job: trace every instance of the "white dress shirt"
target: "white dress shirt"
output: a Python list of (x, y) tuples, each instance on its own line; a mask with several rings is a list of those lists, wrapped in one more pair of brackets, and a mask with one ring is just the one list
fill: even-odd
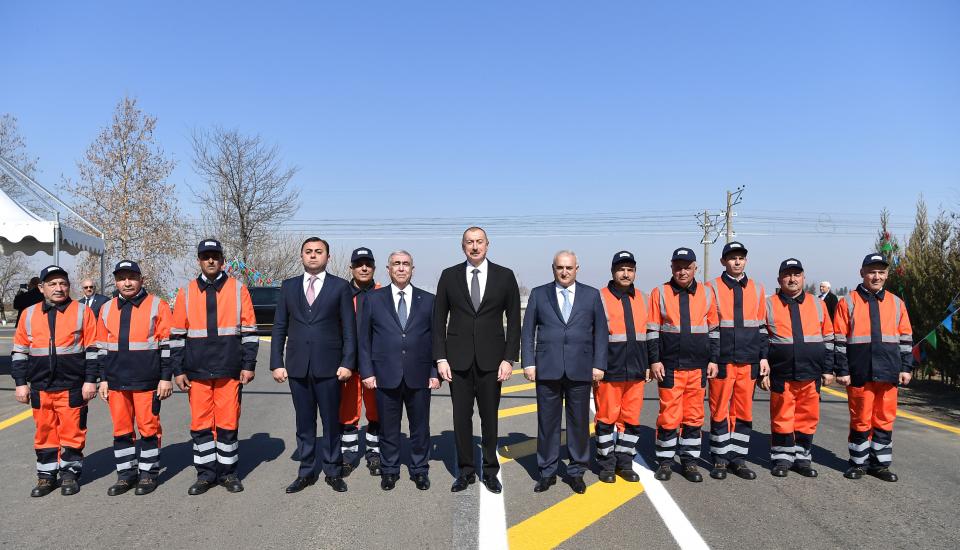
[[(314, 292), (315, 299), (319, 294), (324, 282), (326, 273), (327, 272), (323, 271), (315, 275), (316, 280), (313, 284)], [(302, 284), (303, 286), (303, 290), (305, 297), (307, 294), (307, 292), (310, 285), (310, 277), (314, 275), (305, 272)]]
[(413, 292), (413, 285), (408, 283), (407, 286), (401, 289), (392, 283), (390, 285), (393, 298), (395, 312), (399, 313), (398, 309), (400, 297), (399, 293), (402, 289), (404, 293), (404, 300), (406, 304), (408, 319), (410, 314), (411, 304), (411, 300)]
[[(573, 305), (575, 298), (575, 287), (576, 285), (575, 282), (565, 289), (569, 291), (568, 294), (568, 301), (570, 305), (570, 310), (572, 314)], [(564, 300), (562, 292), (565, 288), (556, 283), (555, 288), (558, 304), (562, 312)]]
[[(489, 267), (489, 263), (487, 259), (484, 259), (480, 265), (475, 268), (479, 270), (477, 274), (479, 285), (481, 302), (485, 293), (485, 289)], [(473, 278), (473, 272), (474, 266), (468, 261), (466, 264), (466, 278), (468, 293), (470, 292)]]

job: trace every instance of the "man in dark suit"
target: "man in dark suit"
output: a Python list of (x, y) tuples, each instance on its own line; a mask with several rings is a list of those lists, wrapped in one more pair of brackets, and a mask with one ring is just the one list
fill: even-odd
[(13, 303), (14, 308), (18, 311), (17, 320), (17, 325), (19, 324), (19, 320), (24, 310), (32, 305), (43, 302), (44, 298), (39, 286), (41, 281), (38, 276), (30, 279), (25, 291), (22, 286), (14, 298)]
[(107, 296), (97, 293), (95, 284), (92, 279), (84, 279), (81, 283), (81, 289), (84, 296), (78, 302), (86, 304), (97, 317), (99, 317), (99, 312), (101, 307), (110, 300)]
[(380, 421), (381, 485), (382, 490), (392, 490), (399, 477), (400, 466), (399, 462), (401, 420), (405, 406), (408, 415), (411, 459), (409, 467), (410, 476), (419, 490), (427, 490), (430, 486), (428, 475), (430, 451), (429, 417), (431, 390), (439, 388), (438, 372), (431, 355), (434, 295), (413, 286), (410, 282), (414, 269), (412, 257), (407, 251), (396, 251), (389, 256), (387, 266), (392, 285), (369, 292), (360, 314), (359, 343), (359, 370), (363, 385), (368, 390), (375, 390)]
[(819, 287), (820, 292), (818, 296), (826, 305), (831, 319), (835, 318), (834, 317), (838, 302), (838, 298), (831, 290), (831, 283), (827, 281), (821, 281)]
[(555, 256), (553, 262), (554, 282), (534, 288), (529, 297), (522, 328), (522, 362), (525, 378), (536, 383), (538, 431), (537, 454), (540, 478), (533, 491), (542, 493), (555, 483), (559, 463), (562, 410), (565, 402), (567, 429), (567, 445), (570, 461), (567, 468), (571, 488), (580, 495), (587, 490), (583, 478), (589, 462), (589, 433), (591, 386), (603, 378), (607, 365), (608, 327), (600, 293), (596, 288), (576, 282), (578, 266), (576, 255), (570, 251), (560, 251)]
[[(450, 382), (459, 473), (451, 488), (453, 492), (462, 491), (476, 480), (473, 447), (473, 405), (475, 399), (481, 420), (484, 484), (492, 493), (501, 493), (502, 487), (497, 477), (499, 470), (497, 447), (498, 408), (502, 383), (512, 375), (513, 362), (518, 360), (520, 344), (520, 301), (518, 284), (512, 271), (487, 260), (488, 238), (483, 228), (471, 227), (464, 232), (461, 245), (468, 261), (445, 269), (438, 282), (433, 321), (433, 352), (441, 378)], [(506, 332), (503, 326), (506, 314)]]
[[(319, 468), (324, 472), (326, 483), (339, 493), (348, 490), (341, 474), (341, 450), (339, 412), (341, 383), (351, 376), (355, 366), (356, 344), (355, 314), (350, 286), (345, 280), (325, 272), (329, 256), (329, 246), (326, 241), (317, 237), (310, 237), (301, 245), (301, 258), (305, 271), (304, 275), (282, 281), (272, 333), (271, 368), (274, 379), (279, 383), (289, 380), (296, 418), (297, 451), (301, 463), (297, 477), (286, 489), (286, 493), (295, 493), (316, 482)], [(317, 442), (317, 410), (323, 423), (323, 437)]]

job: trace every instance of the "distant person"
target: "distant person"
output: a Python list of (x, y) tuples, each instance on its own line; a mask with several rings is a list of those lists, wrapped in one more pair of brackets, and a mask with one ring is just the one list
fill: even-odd
[(863, 282), (840, 302), (834, 322), (837, 338), (837, 368), (838, 382), (846, 386), (850, 419), (848, 443), (850, 468), (844, 474), (847, 479), (861, 479), (865, 472), (886, 482), (897, 482), (898, 476), (889, 470), (892, 459), (892, 434), (897, 408), (898, 385), (905, 386), (911, 381), (913, 364), (913, 344), (911, 323), (903, 299), (883, 289), (888, 277), (889, 264), (881, 254), (873, 253), (864, 258), (860, 272)]
[(44, 298), (39, 286), (41, 281), (38, 277), (33, 277), (26, 285), (22, 285), (13, 301), (14, 308), (18, 311), (17, 322), (18, 324), (24, 310), (32, 305), (43, 302)]
[(831, 283), (828, 281), (821, 281), (819, 287), (820, 291), (819, 298), (825, 302), (831, 319), (834, 319), (838, 301), (837, 297), (831, 290)]
[(570, 251), (560, 251), (554, 257), (552, 264), (554, 281), (533, 289), (529, 297), (522, 327), (522, 364), (525, 377), (536, 384), (537, 420), (537, 458), (540, 477), (533, 492), (543, 492), (556, 483), (561, 451), (561, 422), (565, 408), (569, 483), (574, 492), (582, 494), (587, 490), (582, 477), (589, 467), (589, 432), (591, 388), (603, 378), (607, 367), (608, 326), (601, 296), (596, 288), (575, 281), (579, 266), (576, 255)]
[(81, 288), (83, 295), (78, 301), (87, 305), (98, 318), (100, 309), (104, 304), (111, 299), (106, 296), (96, 292), (96, 285), (92, 279), (84, 279), (81, 283)]

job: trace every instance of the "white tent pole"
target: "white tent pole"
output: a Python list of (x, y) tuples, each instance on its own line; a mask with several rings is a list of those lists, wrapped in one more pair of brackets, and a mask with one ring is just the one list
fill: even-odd
[(61, 234), (60, 227), (60, 215), (58, 211), (56, 214), (56, 220), (54, 228), (54, 238), (53, 249), (54, 265), (59, 265), (60, 243)]
[(105, 294), (105, 257), (106, 249), (100, 256), (100, 292)]

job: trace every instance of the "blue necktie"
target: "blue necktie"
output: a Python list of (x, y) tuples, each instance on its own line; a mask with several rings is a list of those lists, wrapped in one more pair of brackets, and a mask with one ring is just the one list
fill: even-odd
[(405, 328), (406, 323), (408, 314), (407, 311), (407, 307), (404, 296), (404, 291), (400, 290), (399, 293), (399, 299), (397, 311), (401, 327)]
[(565, 288), (560, 290), (563, 297), (563, 302), (561, 308), (562, 317), (564, 322), (567, 323), (571, 312), (571, 305), (569, 299), (569, 289)]

